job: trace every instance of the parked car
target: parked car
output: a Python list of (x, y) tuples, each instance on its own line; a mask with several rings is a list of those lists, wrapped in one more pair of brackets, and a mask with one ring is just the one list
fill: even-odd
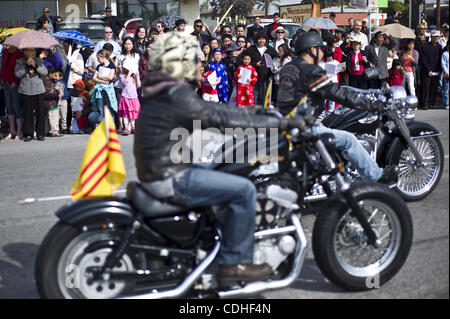
[[(289, 33), (288, 38), (291, 40), (293, 36), (297, 31), (298, 30), (302, 28), (300, 24), (293, 23), (291, 20), (285, 19), (281, 19), (280, 22), (287, 30)], [(267, 26), (274, 22), (270, 19), (261, 19), (261, 24), (260, 24), (267, 32)], [(252, 24), (251, 24), (246, 27), (245, 35), (247, 32), (248, 28), (252, 27), (254, 25)]]
[(78, 19), (73, 21), (65, 21), (58, 23), (57, 28), (58, 31), (67, 30), (86, 31), (89, 38), (94, 44), (96, 44), (105, 38), (103, 33), (105, 25), (103, 21), (95, 19)]

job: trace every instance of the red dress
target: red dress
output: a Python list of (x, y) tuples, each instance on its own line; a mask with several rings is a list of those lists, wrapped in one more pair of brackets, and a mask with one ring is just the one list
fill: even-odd
[[(257, 73), (255, 69), (252, 65), (244, 66), (246, 65), (242, 65), (237, 67), (234, 73), (234, 78), (237, 85), (237, 95), (236, 102), (237, 106), (254, 106), (254, 87), (257, 81), (258, 77)], [(240, 73), (241, 68), (247, 69), (251, 71), (250, 83), (247, 84), (239, 83), (239, 78), (238, 77)]]

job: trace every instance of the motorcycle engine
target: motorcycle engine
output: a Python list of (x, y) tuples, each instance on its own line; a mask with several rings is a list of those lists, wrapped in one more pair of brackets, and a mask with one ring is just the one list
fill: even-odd
[(255, 242), (254, 249), (254, 255), (253, 262), (256, 264), (260, 264), (267, 263), (271, 266), (273, 270), (276, 270), (279, 266), (288, 256), (294, 252), (296, 245), (296, 240), (290, 235), (286, 235), (279, 237), (266, 239)]

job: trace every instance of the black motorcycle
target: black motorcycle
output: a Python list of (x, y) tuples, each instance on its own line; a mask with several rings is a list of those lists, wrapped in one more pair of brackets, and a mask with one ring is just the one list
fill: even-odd
[[(399, 271), (408, 256), (412, 241), (413, 227), (410, 213), (403, 200), (394, 192), (380, 184), (346, 183), (341, 174), (342, 166), (334, 160), (333, 136), (328, 134), (320, 136), (313, 134), (309, 123), (299, 130), (292, 130), (290, 142), (281, 134), (275, 144), (262, 140), (279, 150), (277, 156), (279, 171), (273, 179), (258, 178), (258, 202), (274, 205), (270, 214), (261, 208), (257, 211), (254, 248), (254, 263), (267, 262), (274, 270), (268, 280), (250, 283), (238, 283), (230, 288), (219, 287), (216, 275), (217, 266), (215, 259), (221, 247), (222, 237), (223, 213), (219, 207), (180, 207), (156, 198), (146, 184), (129, 183), (126, 198), (113, 197), (81, 200), (67, 205), (55, 213), (60, 220), (45, 237), (37, 256), (35, 275), (39, 293), (42, 298), (153, 298), (202, 297), (221, 298), (252, 295), (263, 291), (288, 287), (296, 280), (300, 273), (306, 253), (307, 241), (301, 222), (303, 210), (297, 190), (289, 189), (284, 182), (277, 184), (276, 180), (286, 174), (296, 174), (301, 182), (297, 187), (309, 188), (311, 183), (320, 183), (328, 195), (315, 222), (312, 239), (314, 256), (319, 267), (327, 278), (336, 285), (350, 291), (366, 290), (385, 283)], [(267, 157), (262, 163), (247, 152), (245, 163), (215, 163), (213, 169), (246, 176), (266, 163)], [(337, 192), (333, 191), (328, 183), (330, 177), (336, 182)], [(246, 140), (243, 144), (259, 143), (257, 140)]]
[(323, 125), (330, 128), (344, 130), (354, 133), (365, 148), (373, 157), (382, 168), (391, 165), (398, 165), (400, 170), (397, 184), (395, 188), (406, 201), (414, 201), (423, 199), (431, 193), (439, 183), (444, 168), (444, 154), (442, 144), (439, 138), (442, 134), (434, 127), (427, 123), (414, 120), (414, 111), (417, 106), (417, 98), (413, 96), (407, 96), (404, 88), (399, 85), (381, 90), (371, 90), (372, 99), (381, 99), (386, 101), (384, 110), (379, 114), (375, 114), (365, 111), (347, 109), (342, 112), (335, 113), (328, 116), (322, 121)]

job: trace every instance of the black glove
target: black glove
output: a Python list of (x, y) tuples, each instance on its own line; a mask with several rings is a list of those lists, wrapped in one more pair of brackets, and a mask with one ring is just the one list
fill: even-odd
[(297, 128), (301, 130), (304, 130), (306, 127), (306, 122), (304, 118), (301, 116), (297, 115), (293, 117), (288, 119), (287, 122), (287, 129), (290, 129)]
[(377, 101), (372, 101), (368, 106), (368, 111), (372, 112), (373, 113), (381, 113), (384, 111), (385, 103), (379, 100), (375, 100)]

